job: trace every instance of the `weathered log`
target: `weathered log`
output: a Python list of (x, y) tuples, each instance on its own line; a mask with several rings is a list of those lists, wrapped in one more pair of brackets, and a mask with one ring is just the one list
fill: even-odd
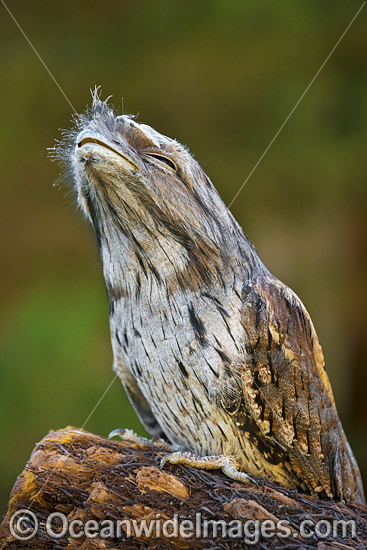
[[(277, 487), (263, 478), (254, 478), (254, 483), (242, 484), (232, 481), (220, 473), (197, 470), (183, 466), (167, 465), (162, 472), (159, 468), (159, 460), (167, 451), (155, 446), (112, 441), (72, 427), (55, 432), (50, 432), (35, 448), (23, 472), (18, 478), (11, 493), (8, 511), (2, 523), (0, 533), (0, 548), (8, 550), (15, 549), (53, 550), (138, 549), (237, 549), (256, 543), (256, 548), (339, 550), (365, 548), (367, 541), (367, 507), (340, 503), (308, 497), (295, 491)], [(308, 520), (307, 529), (309, 537), (300, 537), (300, 526), (304, 520)], [(34, 517), (39, 525), (33, 538), (26, 539), (32, 533)], [(322, 536), (328, 528), (325, 519), (333, 528), (327, 537)], [(320, 519), (325, 521), (319, 527), (315, 527)], [(343, 528), (341, 521), (350, 522)], [(280, 524), (285, 530), (278, 530)]]

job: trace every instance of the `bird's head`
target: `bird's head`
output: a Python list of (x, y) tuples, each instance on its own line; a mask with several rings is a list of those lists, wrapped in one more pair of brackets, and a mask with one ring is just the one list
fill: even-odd
[(109, 253), (115, 256), (123, 253), (128, 247), (136, 253), (138, 262), (150, 261), (154, 265), (154, 259), (165, 255), (178, 270), (194, 268), (198, 271), (195, 276), (206, 277), (218, 269), (216, 263), (229, 253), (229, 244), (239, 229), (208, 177), (186, 148), (175, 140), (162, 135), (148, 125), (137, 123), (132, 116), (116, 114), (107, 101), (101, 101), (97, 92), (93, 93), (92, 108), (76, 118), (76, 128), (68, 133), (68, 139), (60, 148), (59, 156), (65, 160), (71, 169), (80, 207), (95, 229), (104, 260)]

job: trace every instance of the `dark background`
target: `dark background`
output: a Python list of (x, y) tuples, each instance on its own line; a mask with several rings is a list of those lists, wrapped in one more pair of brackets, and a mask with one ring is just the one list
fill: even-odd
[[(9, 7), (78, 112), (90, 102), (89, 89), (100, 83), (104, 97), (111, 94), (118, 109), (123, 95), (125, 113), (139, 113), (139, 119), (189, 146), (228, 204), (229, 203), (363, 2), (295, 1), (270, 2), (166, 0), (127, 2), (118, 1), (58, 2), (8, 0)], [(53, 187), (60, 169), (47, 158), (47, 150), (60, 135), (58, 129), (68, 127), (72, 110), (6, 11), (0, 3), (0, 41), (1, 260), (0, 283), (1, 302), (0, 333), (0, 512), (4, 512), (10, 489), (36, 443), (52, 428), (82, 426), (113, 378), (108, 322), (108, 307), (95, 237), (75, 206), (73, 195), (67, 187)], [(363, 180), (366, 156), (364, 137), (366, 119), (363, 82), (366, 12), (365, 7), (231, 208), (270, 270), (297, 292), (308, 309), (319, 333), (340, 416), (365, 478), (367, 472), (365, 334), (365, 232), (366, 194)], [(143, 433), (117, 379), (85, 426), (90, 431), (105, 435), (115, 427), (130, 427)]]

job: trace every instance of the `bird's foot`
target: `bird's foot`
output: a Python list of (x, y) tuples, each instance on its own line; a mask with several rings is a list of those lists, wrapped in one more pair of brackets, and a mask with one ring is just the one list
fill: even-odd
[(161, 469), (166, 463), (187, 465), (198, 469), (215, 470), (220, 470), (228, 477), (234, 480), (244, 482), (251, 482), (256, 483), (250, 476), (245, 473), (238, 470), (236, 460), (232, 457), (221, 455), (200, 457), (189, 452), (182, 452), (178, 451), (169, 454), (163, 457), (160, 463)]
[(164, 448), (166, 450), (172, 451), (172, 448), (167, 442), (160, 438), (155, 437), (150, 439), (140, 436), (130, 429), (123, 429), (119, 428), (114, 430), (108, 435), (108, 439), (112, 439), (114, 437), (118, 436), (122, 440), (127, 442), (134, 443), (140, 445), (150, 445)]

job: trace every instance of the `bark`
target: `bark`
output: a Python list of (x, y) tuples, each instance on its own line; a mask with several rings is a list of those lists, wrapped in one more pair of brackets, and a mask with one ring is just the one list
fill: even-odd
[[(160, 458), (167, 452), (159, 447), (109, 440), (75, 428), (69, 428), (55, 432), (50, 432), (35, 448), (24, 470), (17, 480), (11, 493), (8, 510), (0, 528), (0, 546), (3, 550), (28, 549), (40, 550), (151, 549), (235, 549), (250, 546), (265, 549), (302, 549), (335, 550), (366, 548), (367, 539), (367, 506), (348, 505), (306, 496), (295, 491), (275, 486), (263, 478), (254, 478), (254, 483), (245, 484), (234, 482), (220, 473), (194, 469), (184, 466), (167, 465), (162, 472), (159, 468)], [(22, 509), (35, 514), (39, 527), (36, 535), (31, 540), (18, 540), (10, 529), (12, 516)], [(301, 538), (299, 534), (300, 523), (306, 519), (314, 524), (319, 520), (328, 520), (336, 531), (325, 538), (311, 534), (310, 538)], [(75, 526), (73, 535), (68, 529), (61, 538), (56, 539), (46, 526), (47, 517), (54, 512), (65, 515), (69, 525)], [(355, 537), (350, 528), (343, 534), (341, 528), (335, 528), (335, 519), (355, 522)], [(289, 530), (286, 537), (275, 535), (273, 527), (282, 520)], [(217, 536), (209, 520), (226, 522), (227, 533), (223, 533), (223, 525), (217, 524)], [(56, 519), (50, 524), (53, 532), (61, 531), (61, 519)], [(26, 530), (33, 527), (32, 519), (20, 521), (20, 527)], [(138, 530), (143, 524), (145, 519), (147, 527), (154, 527), (150, 535)], [(90, 538), (95, 530), (97, 538)], [(86, 537), (86, 526), (91, 530)], [(194, 523), (181, 523), (189, 519)]]

